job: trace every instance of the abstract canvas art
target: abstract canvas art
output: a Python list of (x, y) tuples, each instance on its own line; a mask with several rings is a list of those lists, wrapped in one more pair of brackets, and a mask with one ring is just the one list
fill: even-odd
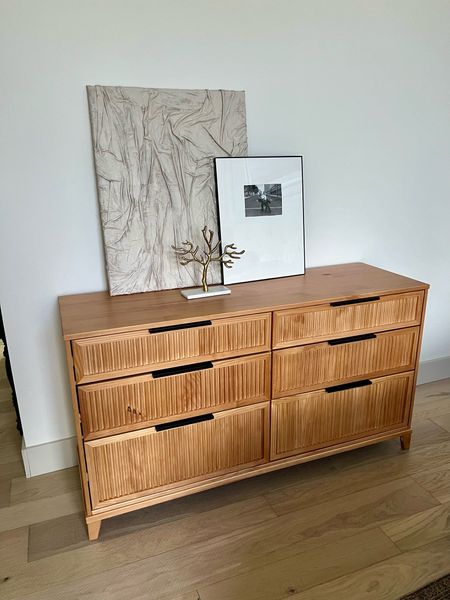
[[(87, 86), (99, 201), (110, 293), (116, 295), (199, 285), (199, 275), (177, 263), (171, 245), (179, 246), (186, 240), (196, 241), (203, 226), (218, 232), (218, 220), (213, 161), (215, 157), (239, 157), (248, 154), (244, 91), (212, 90), (183, 90), (98, 86)], [(221, 268), (216, 263), (211, 271), (211, 283), (221, 282)]]

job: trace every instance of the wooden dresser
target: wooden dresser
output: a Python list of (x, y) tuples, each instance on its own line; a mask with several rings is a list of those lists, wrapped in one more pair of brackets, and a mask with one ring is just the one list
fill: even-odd
[(231, 295), (192, 301), (185, 300), (177, 290), (111, 297), (105, 292), (60, 297), (60, 308), (72, 394), (81, 477), (89, 539), (97, 539), (102, 519), (252, 476), (399, 436), (404, 450), (410, 446), (411, 415), (428, 285), (361, 263), (308, 269), (304, 276), (233, 285)]

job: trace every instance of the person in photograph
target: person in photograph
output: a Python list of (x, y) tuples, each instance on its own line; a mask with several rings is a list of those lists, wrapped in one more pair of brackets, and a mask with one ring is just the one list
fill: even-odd
[(258, 196), (257, 200), (261, 205), (261, 212), (266, 213), (271, 213), (271, 209), (270, 205), (271, 203), (271, 199), (265, 194), (263, 190), (259, 189), (258, 190)]

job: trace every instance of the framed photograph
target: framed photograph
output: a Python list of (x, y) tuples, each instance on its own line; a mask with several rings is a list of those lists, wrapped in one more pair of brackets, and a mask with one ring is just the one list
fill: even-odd
[(223, 268), (223, 283), (227, 284), (305, 274), (304, 241), (303, 178), (301, 156), (271, 157), (215, 158), (215, 165), (219, 210), (220, 234), (222, 241), (226, 243), (234, 242), (239, 248), (246, 249), (242, 259), (234, 264), (232, 269)]

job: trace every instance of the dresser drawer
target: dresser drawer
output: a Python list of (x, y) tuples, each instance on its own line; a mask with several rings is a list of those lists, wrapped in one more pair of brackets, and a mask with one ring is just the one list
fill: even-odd
[(322, 448), (393, 429), (400, 429), (407, 426), (412, 395), (414, 373), (410, 372), (380, 378), (370, 381), (348, 384), (355, 387), (339, 391), (322, 390), (272, 401), (272, 418), (271, 459), (277, 459)]
[(272, 391), (274, 398), (325, 387), (338, 383), (342, 383), (414, 369), (419, 337), (419, 328), (409, 328), (387, 332), (339, 339), (317, 344), (311, 344), (283, 350), (278, 350), (273, 353)]
[[(270, 399), (270, 375), (271, 355), (267, 353), (240, 358), (180, 367), (150, 374), (79, 386), (78, 394), (84, 439), (89, 439), (141, 428), (157, 423), (171, 421), (181, 418), (252, 404)], [(182, 370), (186, 372), (171, 373)]]
[(152, 492), (208, 478), (268, 461), (269, 403), (266, 402), (248, 407), (229, 410), (200, 417), (204, 421), (188, 424), (179, 421), (177, 427), (162, 430), (167, 424), (139, 431), (87, 442), (85, 446), (92, 503), (94, 509), (148, 495)]
[(146, 372), (185, 364), (262, 352), (270, 349), (271, 313), (250, 316), (199, 322), (127, 333), (72, 341), (73, 357), (77, 382), (81, 383)]
[(335, 338), (366, 333), (419, 325), (421, 320), (424, 291), (409, 293), (395, 294), (379, 297), (366, 298), (290, 310), (275, 311), (273, 327), (273, 348), (280, 348), (320, 341), (326, 338)]

